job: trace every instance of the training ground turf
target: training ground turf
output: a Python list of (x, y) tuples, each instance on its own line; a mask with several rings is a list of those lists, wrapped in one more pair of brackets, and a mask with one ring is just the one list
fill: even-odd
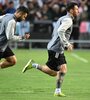
[(66, 97), (54, 97), (53, 95), (55, 87), (56, 82), (55, 84), (56, 79), (41, 72), (35, 69), (28, 70), (27, 72), (23, 74), (21, 71), (22, 71), (22, 69), (29, 59), (32, 58), (37, 62), (41, 64), (44, 64), (47, 60), (47, 51), (45, 50), (12, 50), (15, 52), (17, 59), (17, 63), (14, 67), (5, 69), (3, 70), (0, 69), (0, 100), (90, 100), (90, 50), (76, 50), (71, 53), (65, 52), (68, 64), (68, 72), (65, 78), (64, 82), (62, 86), (62, 92), (66, 94)]

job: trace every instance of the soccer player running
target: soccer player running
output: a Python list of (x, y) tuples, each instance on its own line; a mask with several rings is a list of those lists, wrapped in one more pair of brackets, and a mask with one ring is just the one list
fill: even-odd
[(78, 4), (74, 2), (71, 2), (67, 4), (67, 15), (64, 16), (58, 19), (54, 28), (51, 41), (49, 42), (47, 47), (48, 51), (48, 60), (46, 64), (47, 65), (42, 66), (37, 63), (36, 64), (33, 60), (29, 60), (29, 61), (23, 69), (22, 71), (23, 73), (28, 70), (32, 68), (35, 68), (45, 73), (50, 75), (51, 76), (57, 76), (56, 84), (56, 88), (54, 94), (56, 96), (65, 96), (61, 91), (61, 86), (65, 75), (67, 71), (66, 60), (64, 54), (64, 50), (66, 46), (67, 50), (72, 51), (73, 49), (73, 47), (71, 43), (70, 45), (69, 39), (72, 31), (73, 21), (73, 20), (76, 15), (77, 17), (79, 13)]
[(26, 16), (27, 18), (28, 13), (28, 9), (25, 7), (19, 7), (14, 14), (7, 14), (0, 16), (0, 59), (5, 58), (5, 60), (1, 62), (0, 63), (0, 68), (3, 68), (1, 69), (5, 68), (15, 65), (17, 61), (15, 56), (13, 52), (9, 47), (8, 42), (12, 40), (18, 40), (27, 39), (31, 36), (28, 34), (23, 35), (25, 36), (17, 36), (13, 33), (15, 33), (16, 22), (19, 21), (25, 20)]

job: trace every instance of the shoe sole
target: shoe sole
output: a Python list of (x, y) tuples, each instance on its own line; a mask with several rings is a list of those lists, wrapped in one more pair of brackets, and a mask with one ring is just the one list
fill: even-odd
[(23, 74), (26, 70), (26, 69), (32, 60), (29, 60), (28, 62), (23, 69), (22, 72)]

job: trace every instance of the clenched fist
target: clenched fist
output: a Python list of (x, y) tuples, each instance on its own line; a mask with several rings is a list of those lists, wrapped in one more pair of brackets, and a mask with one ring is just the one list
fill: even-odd
[(68, 51), (72, 51), (73, 49), (73, 44), (70, 44), (67, 48)]
[(30, 33), (25, 33), (24, 38), (25, 39), (29, 39), (30, 37)]

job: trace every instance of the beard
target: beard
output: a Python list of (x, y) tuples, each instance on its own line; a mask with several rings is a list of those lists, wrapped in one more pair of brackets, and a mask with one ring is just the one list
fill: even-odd
[(17, 22), (21, 22), (22, 20), (20, 16), (18, 19), (17, 17)]

